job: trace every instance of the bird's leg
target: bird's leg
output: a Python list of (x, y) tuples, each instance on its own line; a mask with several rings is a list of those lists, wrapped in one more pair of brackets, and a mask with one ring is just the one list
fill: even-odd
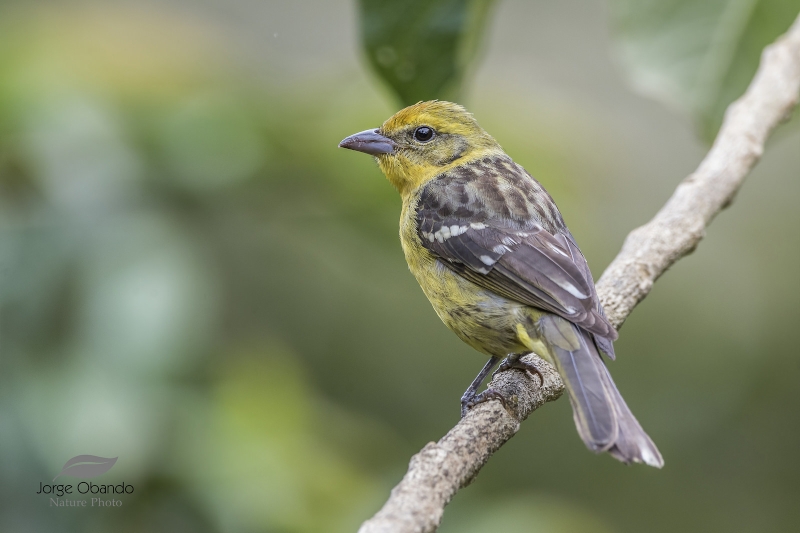
[(479, 395), (477, 391), (493, 367), (500, 361), (500, 357), (492, 356), (487, 362), (462, 396), (461, 401), (461, 416), (464, 417), (470, 408), (479, 403), (488, 399), (488, 397), (484, 397), (485, 392)]
[(514, 368), (524, 370), (536, 375), (540, 378), (540, 384), (544, 386), (544, 378), (541, 372), (535, 364), (522, 361), (521, 359), (526, 353), (509, 354), (501, 363), (492, 375), (492, 379), (498, 372), (502, 372)]
[[(507, 408), (506, 398), (499, 391), (489, 388), (477, 395), (477, 391), (488, 374), (498, 361), (500, 357), (492, 357), (486, 364), (461, 398), (461, 413), (462, 419), (470, 409), (480, 403), (484, 402), (490, 399), (497, 399)], [(544, 385), (544, 378), (541, 372), (535, 364), (521, 361), (521, 357), (527, 353), (510, 354), (501, 362), (499, 367), (492, 374), (492, 379), (497, 373), (512, 369), (519, 369), (539, 376), (541, 385)]]

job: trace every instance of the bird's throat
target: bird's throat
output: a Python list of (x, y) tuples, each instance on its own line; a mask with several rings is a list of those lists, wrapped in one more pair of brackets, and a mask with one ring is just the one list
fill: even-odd
[(439, 173), (437, 168), (415, 163), (406, 158), (394, 157), (378, 157), (379, 167), (390, 182), (404, 198), (434, 177)]

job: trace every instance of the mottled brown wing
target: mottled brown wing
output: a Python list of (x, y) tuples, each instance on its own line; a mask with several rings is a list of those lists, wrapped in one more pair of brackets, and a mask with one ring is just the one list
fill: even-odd
[(604, 317), (586, 261), (560, 217), (551, 199), (540, 185), (521, 168), (506, 158), (498, 160), (485, 160), (460, 167), (429, 182), (422, 191), (417, 209), (418, 232), (423, 245), (451, 269), (480, 286), (510, 299), (557, 314), (598, 337), (601, 350), (613, 357), (612, 341), (617, 338), (617, 332)]

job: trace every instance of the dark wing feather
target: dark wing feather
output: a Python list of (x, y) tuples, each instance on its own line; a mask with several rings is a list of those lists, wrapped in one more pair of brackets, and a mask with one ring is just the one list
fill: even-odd
[(478, 285), (505, 297), (558, 315), (594, 334), (602, 351), (613, 358), (613, 342), (618, 334), (604, 316), (587, 263), (561, 218), (552, 200), (540, 185), (521, 168), (506, 157), (478, 161), (459, 167), (432, 180), (423, 188), (417, 208), (418, 232), (423, 245), (448, 267)]

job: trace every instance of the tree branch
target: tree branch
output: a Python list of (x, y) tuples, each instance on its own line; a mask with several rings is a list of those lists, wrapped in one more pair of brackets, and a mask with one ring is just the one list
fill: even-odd
[[(713, 146), (696, 171), (685, 179), (665, 205), (650, 222), (629, 234), (620, 252), (597, 283), (597, 291), (611, 322), (618, 329), (636, 305), (648, 294), (656, 280), (676, 261), (692, 251), (703, 237), (706, 227), (717, 214), (731, 203), (746, 176), (761, 156), (768, 136), (779, 123), (788, 118), (798, 101), (800, 90), (800, 15), (788, 32), (764, 50), (758, 71), (744, 95), (728, 107), (724, 120)], [(536, 355), (529, 355), (543, 371), (544, 383), (518, 370), (499, 373), (489, 385), (511, 400), (506, 410), (498, 400), (479, 404), (437, 443), (429, 443), (411, 459), (407, 474), (392, 491), (389, 499), (379, 512), (361, 526), (359, 533), (425, 533), (435, 531), (440, 522), (445, 506), (459, 489), (469, 484), (492, 454), (516, 433), (522, 421), (533, 411), (548, 401), (556, 400), (563, 393), (563, 385), (556, 371)]]
[(694, 250), (704, 236), (706, 227), (720, 211), (730, 205), (748, 173), (762, 155), (767, 138), (779, 123), (789, 118), (797, 102), (800, 83), (800, 15), (788, 32), (763, 51), (758, 71), (744, 95), (728, 107), (723, 123), (712, 147), (696, 171), (682, 182), (665, 205), (648, 224), (631, 231), (620, 252), (598, 281), (597, 290), (607, 315), (613, 325), (618, 329), (636, 305), (648, 294), (656, 280), (676, 261)]

